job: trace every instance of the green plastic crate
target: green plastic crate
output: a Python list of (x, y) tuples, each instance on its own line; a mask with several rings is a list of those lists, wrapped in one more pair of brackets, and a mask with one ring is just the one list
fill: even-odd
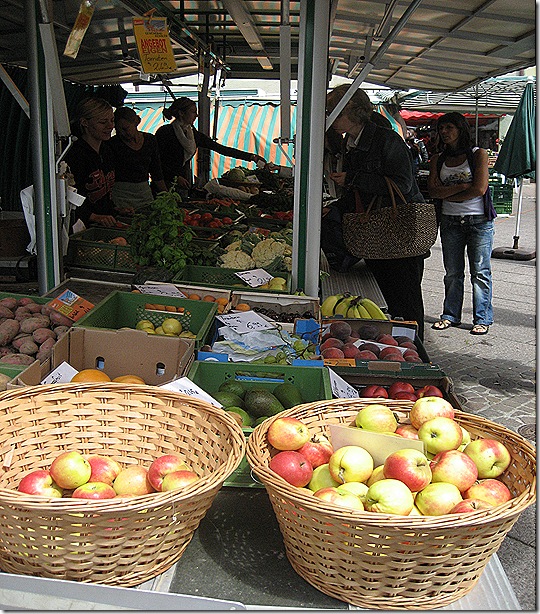
[[(187, 377), (210, 395), (216, 392), (223, 382), (231, 380), (239, 381), (249, 390), (256, 388), (263, 388), (271, 392), (280, 383), (291, 383), (298, 387), (306, 403), (321, 400), (328, 400), (332, 398), (332, 391), (328, 369), (324, 367), (304, 367), (285, 365), (273, 365), (224, 362), (194, 361), (188, 372)], [(263, 488), (263, 485), (254, 478), (249, 465), (244, 457), (241, 464), (223, 484), (227, 486), (257, 488)], [(244, 428), (245, 435), (249, 436), (253, 428)]]
[[(88, 313), (75, 323), (77, 327), (106, 329), (115, 330), (125, 327), (134, 328), (140, 319), (149, 319), (158, 326), (167, 317), (175, 317), (181, 321), (183, 326), (195, 334), (195, 347), (198, 348), (207, 343), (211, 335), (215, 315), (217, 311), (217, 304), (212, 302), (198, 301), (172, 297), (159, 296), (130, 292), (114, 291), (105, 298)], [(145, 309), (146, 303), (183, 307), (185, 311), (181, 314), (173, 312), (159, 312)]]
[(503, 214), (507, 215), (511, 215), (513, 211), (513, 203), (511, 202), (503, 202), (501, 203), (494, 203), (494, 206), (496, 213), (501, 215)]
[(273, 271), (266, 269), (271, 275), (282, 277), (287, 281), (286, 290), (274, 290), (253, 288), (243, 282), (235, 273), (242, 269), (232, 269), (217, 267), (186, 265), (173, 279), (173, 283), (185, 282), (191, 284), (199, 284), (204, 286), (221, 288), (231, 290), (237, 290), (241, 287), (244, 292), (258, 292), (287, 293), (291, 291), (291, 277), (290, 273), (282, 271)]
[(72, 235), (69, 239), (66, 263), (77, 267), (101, 270), (124, 272), (136, 272), (136, 265), (129, 246), (116, 245), (109, 242), (112, 238), (121, 237), (126, 238), (126, 232), (115, 228), (102, 228), (94, 227)]
[(491, 185), (490, 188), (492, 191), (492, 198), (494, 204), (512, 202), (514, 193), (513, 185), (503, 184), (500, 185)]
[(0, 292), (0, 299), (7, 298), (13, 298), (17, 299), (24, 298), (31, 298), (35, 303), (44, 305), (48, 303), (53, 299), (50, 297), (43, 297), (35, 295), (18, 294), (14, 293), (6, 292)]

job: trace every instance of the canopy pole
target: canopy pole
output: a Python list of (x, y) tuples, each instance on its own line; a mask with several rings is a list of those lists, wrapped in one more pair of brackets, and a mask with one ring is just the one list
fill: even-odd
[(515, 234), (513, 238), (513, 249), (519, 249), (519, 232), (521, 213), (522, 208), (523, 190), (524, 178), (520, 176), (519, 181), (518, 204), (516, 220)]
[(289, 0), (282, 0), (281, 5), (281, 23), (279, 28), (280, 44), (280, 118), (281, 124), (280, 139), (289, 139), (291, 135), (290, 127), (291, 105), (290, 89), (291, 87), (291, 32), (289, 8)]

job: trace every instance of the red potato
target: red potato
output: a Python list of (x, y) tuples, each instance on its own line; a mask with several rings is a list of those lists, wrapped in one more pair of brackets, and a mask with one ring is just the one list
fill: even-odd
[(1, 304), (0, 305), (0, 317), (5, 318), (13, 319), (15, 315), (13, 311), (6, 306)]
[(21, 345), (27, 340), (32, 340), (32, 335), (25, 333), (21, 333), (23, 334), (18, 334), (12, 341), (11, 343), (12, 347), (18, 350), (19, 350)]
[(22, 341), (19, 347), (19, 351), (21, 354), (32, 355), (36, 354), (39, 350), (39, 346), (33, 341), (31, 337)]
[(16, 320), (21, 320), (25, 318), (30, 317), (33, 315), (31, 311), (25, 306), (20, 306), (15, 309), (14, 315)]
[(23, 365), (28, 365), (32, 364), (35, 360), (35, 358), (31, 356), (25, 354), (15, 353), (11, 353), (5, 355), (0, 358), (0, 363), (4, 364)]
[(0, 349), (0, 358), (8, 354), (12, 354), (13, 352), (13, 347), (11, 346), (1, 346)]
[(30, 312), (34, 314), (41, 313), (41, 311), (42, 305), (34, 302), (35, 303), (30, 303), (26, 305)]
[(36, 301), (32, 298), (28, 297), (21, 297), (23, 298), (19, 298), (17, 301), (18, 306), (24, 306), (28, 305), (36, 303), (34, 302)]
[(72, 326), (73, 321), (68, 318), (62, 314), (54, 310), (50, 312), (49, 316), (51, 324), (57, 326)]
[(11, 342), (20, 331), (20, 327), (19, 322), (13, 319), (7, 319), (0, 324), (0, 346), (5, 346), (11, 343)]
[(41, 308), (41, 313), (48, 316), (52, 311), (55, 311), (48, 305), (42, 305)]
[(46, 340), (50, 338), (56, 340), (56, 332), (48, 328), (45, 327), (36, 329), (32, 333), (32, 337), (34, 342), (40, 345)]
[(2, 306), (9, 308), (7, 309), (14, 310), (17, 306), (17, 299), (10, 297), (6, 297), (2, 299), (0, 299), (0, 305), (4, 305)]
[(56, 336), (57, 339), (69, 331), (70, 327), (71, 326), (56, 326), (53, 328), (53, 332), (57, 335)]
[(52, 349), (57, 340), (50, 338), (44, 341), (39, 348), (35, 358), (41, 362), (47, 359), (52, 353)]
[(20, 332), (31, 333), (40, 328), (47, 328), (50, 324), (49, 317), (39, 314), (23, 320), (20, 324)]

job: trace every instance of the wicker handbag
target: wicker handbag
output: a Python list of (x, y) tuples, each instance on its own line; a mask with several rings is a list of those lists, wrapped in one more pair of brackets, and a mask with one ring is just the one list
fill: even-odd
[[(397, 185), (392, 179), (385, 177), (392, 205), (385, 207), (381, 206), (382, 196), (375, 195), (364, 211), (358, 193), (356, 193), (356, 212), (343, 214), (343, 238), (348, 251), (357, 258), (378, 259), (388, 259), (412, 257), (427, 253), (437, 238), (437, 224), (435, 206), (430, 203), (418, 202), (408, 203)], [(396, 201), (396, 196), (401, 200), (399, 205)]]

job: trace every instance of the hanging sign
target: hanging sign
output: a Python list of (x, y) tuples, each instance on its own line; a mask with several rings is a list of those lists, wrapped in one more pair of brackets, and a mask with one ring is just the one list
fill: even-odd
[(167, 26), (167, 19), (163, 17), (144, 16), (133, 18), (133, 29), (142, 66), (143, 72), (149, 74), (168, 73), (176, 70), (176, 65)]
[(93, 15), (97, 0), (82, 0), (80, 5), (78, 14), (74, 25), (67, 40), (63, 55), (76, 59), (80, 46), (88, 28)]

